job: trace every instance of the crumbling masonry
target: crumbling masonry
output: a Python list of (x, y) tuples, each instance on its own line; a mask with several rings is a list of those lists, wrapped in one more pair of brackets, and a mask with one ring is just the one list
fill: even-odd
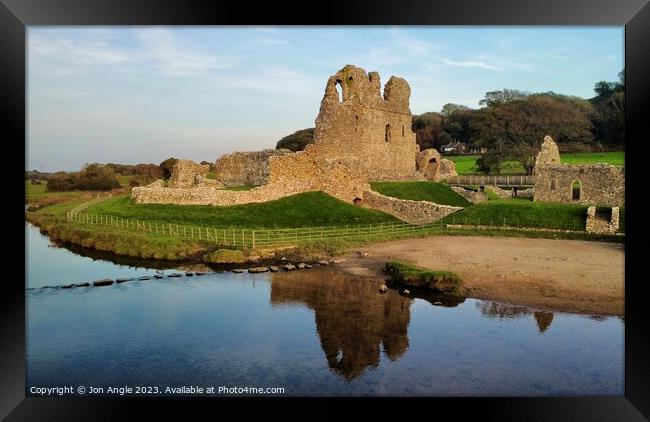
[(536, 180), (534, 188), (534, 201), (541, 201), (605, 206), (611, 207), (624, 206), (625, 198), (625, 169), (607, 164), (578, 165), (560, 164), (557, 146), (551, 137), (547, 136), (537, 157), (535, 169)]

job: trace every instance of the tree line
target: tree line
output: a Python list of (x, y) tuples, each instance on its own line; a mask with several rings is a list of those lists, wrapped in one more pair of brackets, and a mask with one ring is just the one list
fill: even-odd
[[(47, 190), (52, 192), (61, 191), (86, 190), (105, 191), (121, 187), (118, 177), (123, 176), (131, 176), (128, 183), (132, 187), (145, 185), (159, 179), (167, 179), (171, 176), (173, 167), (178, 160), (172, 156), (159, 164), (143, 163), (133, 165), (113, 163), (96, 163), (86, 164), (79, 172), (68, 172), (62, 171), (51, 173), (41, 172), (34, 170), (25, 172), (25, 179), (31, 179), (33, 184), (41, 181), (47, 181)], [(213, 170), (214, 164), (203, 160), (200, 164), (207, 164)]]
[[(476, 161), (479, 171), (496, 172), (504, 162), (511, 160), (520, 162), (529, 174), (544, 136), (549, 135), (556, 141), (562, 152), (624, 150), (625, 134), (624, 117), (625, 95), (624, 68), (619, 74), (619, 80), (615, 82), (600, 81), (594, 85), (595, 97), (587, 99), (550, 92), (533, 93), (519, 90), (507, 89), (487, 92), (479, 104), (480, 108), (474, 109), (463, 105), (449, 103), (444, 105), (440, 112), (429, 112), (413, 116), (412, 127), (421, 150), (432, 148), (440, 149), (444, 145), (454, 142), (461, 142), (471, 147), (484, 148), (487, 152)], [(286, 148), (296, 151), (304, 149), (307, 144), (313, 142), (313, 128), (300, 130), (279, 140), (275, 148)]]

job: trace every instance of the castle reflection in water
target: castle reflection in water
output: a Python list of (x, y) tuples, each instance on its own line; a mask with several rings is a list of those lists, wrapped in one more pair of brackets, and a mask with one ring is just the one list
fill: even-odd
[[(367, 368), (377, 367), (382, 353), (394, 362), (403, 356), (409, 347), (408, 328), (410, 320), (410, 307), (415, 298), (404, 296), (392, 289), (385, 294), (377, 292), (380, 282), (352, 276), (335, 269), (325, 267), (316, 272), (282, 272), (273, 274), (271, 282), (271, 304), (275, 306), (296, 305), (306, 306), (314, 311), (317, 332), (330, 369), (348, 381), (360, 376)], [(505, 305), (493, 302), (479, 302), (482, 314), (487, 317), (510, 318), (534, 315), (540, 334), (547, 330), (553, 319), (553, 312), (532, 312), (528, 308)], [(433, 295), (420, 297), (435, 306), (458, 306), (464, 299)]]

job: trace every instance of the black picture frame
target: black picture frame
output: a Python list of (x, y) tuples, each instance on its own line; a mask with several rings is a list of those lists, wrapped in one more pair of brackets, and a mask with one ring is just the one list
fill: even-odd
[[(490, 1), (444, 1), (430, 2), (409, 0), (387, 3), (360, 0), (345, 3), (291, 4), (282, 5), (276, 2), (253, 4), (232, 1), (78, 0), (1, 0), (0, 13), (1, 106), (6, 148), (22, 139), (26, 142), (25, 118), (26, 90), (26, 27), (40, 25), (204, 25), (244, 24), (393, 25), (625, 25), (626, 83), (626, 205), (627, 211), (625, 313), (625, 397), (489, 398), (434, 398), (405, 401), (382, 398), (362, 400), (364, 411), (374, 409), (382, 414), (388, 407), (402, 412), (414, 405), (423, 406), (426, 415), (451, 413), (463, 417), (474, 416), (483, 420), (541, 420), (640, 421), (650, 419), (650, 320), (645, 302), (647, 290), (645, 279), (635, 270), (643, 258), (643, 177), (636, 181), (643, 169), (643, 157), (648, 157), (647, 119), (650, 114), (650, 5), (644, 0), (559, 0), (529, 1), (508, 0)], [(1, 291), (2, 309), (0, 348), (0, 417), (10, 420), (117, 420), (149, 416), (153, 408), (170, 416), (177, 412), (188, 418), (188, 408), (204, 407), (215, 416), (225, 407), (239, 410), (239, 417), (262, 408), (255, 406), (244, 406), (241, 399), (137, 399), (41, 398), (25, 397), (25, 300), (23, 272), (7, 269)], [(338, 399), (325, 403), (321, 400), (259, 399), (266, 406), (277, 408), (309, 403), (311, 414), (337, 410), (340, 405), (351, 403), (347, 399)], [(19, 195), (24, 197), (24, 189), (17, 179), (8, 184), (16, 187), (15, 197), (5, 202), (5, 215), (18, 214)], [(7, 241), (24, 238), (23, 223), (3, 225)], [(12, 168), (10, 179), (16, 178), (25, 168), (18, 156), (5, 154), (6, 164), (24, 169)], [(24, 250), (10, 245), (16, 255), (14, 263), (24, 258)]]

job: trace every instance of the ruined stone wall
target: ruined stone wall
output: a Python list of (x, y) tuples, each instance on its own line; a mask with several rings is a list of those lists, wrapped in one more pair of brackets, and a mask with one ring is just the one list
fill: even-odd
[(442, 158), (440, 153), (436, 149), (430, 148), (418, 153), (416, 157), (416, 167), (417, 173), (427, 180), (436, 181), (442, 180), (448, 177), (457, 175), (454, 161)]
[[(537, 170), (537, 179), (534, 188), (534, 201), (541, 201), (610, 206), (624, 206), (625, 197), (625, 178), (624, 169), (605, 164), (581, 165), (556, 164), (540, 166)], [(581, 183), (580, 198), (574, 201), (572, 187), (575, 180)]]
[(557, 164), (561, 163), (560, 155), (558, 147), (554, 140), (549, 136), (545, 136), (539, 152), (536, 158), (533, 174), (536, 174), (536, 170), (538, 166)]
[[(411, 114), (409, 108), (410, 87), (404, 79), (392, 76), (385, 86), (383, 96), (380, 91), (380, 81), (378, 73), (372, 71), (368, 74), (362, 69), (348, 65), (329, 78), (316, 122), (314, 140), (305, 150), (313, 160), (334, 160), (356, 170), (368, 180), (397, 180), (412, 179), (415, 174), (415, 157), (418, 151), (415, 139), (415, 134), (411, 129)], [(337, 84), (342, 92), (341, 102), (336, 89)]]
[(483, 202), (487, 200), (485, 193), (479, 191), (475, 191), (457, 186), (451, 186), (452, 190), (467, 200), (472, 203), (478, 203)]
[(462, 207), (457, 207), (437, 204), (426, 201), (417, 201), (400, 199), (386, 196), (373, 191), (366, 191), (363, 196), (363, 200), (359, 204), (360, 206), (379, 210), (392, 215), (404, 221), (415, 224), (420, 224), (427, 223), (439, 220), (452, 213), (462, 210)]
[(247, 191), (233, 191), (220, 189), (204, 184), (181, 188), (164, 187), (159, 181), (143, 187), (136, 187), (132, 189), (132, 196), (136, 203), (149, 203), (195, 205), (217, 205), (228, 206), (249, 203), (256, 203), (274, 200), (294, 194), (311, 191), (321, 191), (349, 203), (354, 203), (355, 198), (363, 198), (363, 192), (371, 189), (366, 180), (343, 164), (336, 161), (322, 162), (318, 165), (310, 159), (309, 154), (297, 153), (289, 156), (292, 160), (281, 160), (276, 163), (274, 159), (270, 159), (270, 166), (276, 169), (269, 183)]
[(620, 210), (619, 207), (612, 207), (611, 212), (611, 216), (609, 220), (601, 219), (596, 216), (596, 206), (591, 206), (587, 208), (586, 230), (588, 233), (607, 234), (613, 234), (617, 232), (619, 228), (619, 214)]
[(185, 188), (195, 186), (201, 183), (205, 178), (209, 170), (209, 166), (198, 164), (190, 160), (181, 159), (174, 164), (170, 181), (170, 187), (175, 188)]
[(269, 180), (269, 158), (273, 156), (292, 154), (292, 151), (284, 149), (277, 150), (273, 149), (266, 149), (262, 151), (246, 152), (236, 152), (229, 154), (224, 154), (216, 160), (215, 167), (216, 179), (220, 181), (226, 186), (247, 185), (261, 185), (266, 184)]

